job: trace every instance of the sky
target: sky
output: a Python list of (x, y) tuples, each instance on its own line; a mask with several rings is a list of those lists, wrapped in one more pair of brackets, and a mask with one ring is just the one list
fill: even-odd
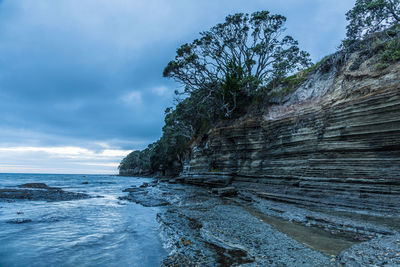
[(286, 31), (299, 41), (301, 48), (309, 52), (314, 62), (334, 52), (345, 35), (345, 13), (354, 6), (355, 0), (201, 0), (45, 0), (0, 0), (0, 172), (39, 173), (60, 173), (115, 174), (120, 160), (132, 150), (140, 150), (160, 138), (165, 109), (173, 105), (173, 93), (179, 85), (162, 77), (162, 71), (169, 61), (173, 59), (178, 46), (196, 39), (200, 33), (223, 21), (226, 15), (242, 12), (247, 13), (263, 10), (287, 16)]

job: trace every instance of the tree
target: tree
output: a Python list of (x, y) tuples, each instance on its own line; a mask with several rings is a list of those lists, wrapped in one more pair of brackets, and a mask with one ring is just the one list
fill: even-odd
[(153, 170), (168, 169), (174, 161), (179, 161), (185, 148), (187, 143), (191, 140), (196, 132), (197, 124), (196, 111), (193, 109), (197, 106), (192, 103), (192, 98), (189, 97), (178, 104), (175, 109), (167, 108), (165, 112), (165, 124), (162, 129), (163, 133), (162, 137), (156, 142), (152, 150), (151, 157), (150, 155), (151, 165)]
[(277, 77), (283, 77), (289, 73), (300, 70), (310, 64), (309, 54), (299, 49), (298, 42), (290, 36), (282, 36), (285, 30), (284, 25), (286, 18), (280, 15), (272, 15), (267, 11), (260, 11), (250, 15), (241, 13), (227, 16), (225, 22), (212, 27), (209, 31), (201, 32), (201, 38), (195, 40), (191, 43), (182, 45), (177, 51), (175, 59), (169, 62), (163, 72), (163, 76), (171, 78), (182, 84), (184, 89), (181, 93), (191, 96), (195, 95), (199, 104), (206, 103), (208, 112), (213, 114), (217, 111), (222, 112), (228, 118), (238, 108), (239, 101), (252, 96), (260, 87), (264, 86)]
[(386, 29), (396, 24), (400, 23), (400, 0), (357, 0), (354, 7), (346, 13), (346, 18), (349, 22), (347, 29), (347, 39), (343, 41), (346, 47), (346, 42), (350, 43), (355, 40), (359, 40), (368, 34)]
[(154, 144), (150, 144), (147, 148), (141, 151), (134, 151), (127, 155), (121, 162), (118, 167), (118, 169), (123, 170), (136, 169), (134, 168), (138, 167), (141, 169), (146, 172), (150, 172), (151, 168), (150, 155), (153, 148)]

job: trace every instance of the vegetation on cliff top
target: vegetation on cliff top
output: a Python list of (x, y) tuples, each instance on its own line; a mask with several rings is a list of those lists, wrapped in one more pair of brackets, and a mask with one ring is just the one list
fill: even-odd
[[(175, 59), (169, 62), (162, 76), (172, 78), (182, 85), (183, 90), (175, 92), (178, 97), (182, 96), (175, 108), (168, 108), (165, 112), (165, 123), (162, 137), (143, 151), (132, 152), (119, 165), (120, 170), (139, 168), (146, 172), (159, 172), (176, 176), (181, 169), (175, 165), (182, 161), (186, 149), (191, 143), (218, 122), (242, 116), (252, 104), (255, 107), (277, 94), (273, 89), (280, 87), (280, 95), (289, 93), (298, 88), (311, 72), (319, 66), (326, 58), (314, 65), (310, 64), (309, 54), (299, 49), (298, 42), (289, 36), (282, 36), (286, 18), (280, 15), (272, 15), (266, 10), (249, 15), (241, 13), (227, 16), (224, 23), (219, 24), (204, 32), (200, 33), (201, 37), (188, 44), (182, 45), (177, 51)], [(400, 0), (357, 0), (355, 6), (345, 15), (350, 24), (347, 28), (347, 39), (343, 41), (342, 48), (349, 48), (368, 34), (384, 29), (387, 36), (393, 39), (379, 44), (377, 68), (386, 68), (389, 63), (400, 60), (399, 21)], [(357, 49), (361, 49), (362, 43), (358, 42)]]
[(251, 98), (260, 87), (265, 86), (272, 80), (284, 77), (288, 74), (302, 69), (310, 65), (309, 53), (299, 50), (298, 42), (290, 36), (284, 36), (286, 18), (281, 15), (273, 15), (266, 11), (260, 11), (250, 15), (241, 13), (227, 16), (224, 23), (217, 24), (208, 31), (200, 32), (201, 38), (195, 40), (191, 43), (182, 45), (177, 51), (175, 59), (169, 62), (163, 73), (164, 77), (172, 78), (182, 85), (184, 89), (182, 93), (190, 97), (195, 94), (199, 101), (207, 104), (209, 111), (203, 114), (211, 121), (216, 120), (212, 113), (217, 113), (229, 118), (235, 112), (242, 99)]
[(400, 0), (357, 0), (354, 7), (346, 13), (346, 18), (349, 23), (347, 27), (346, 39), (342, 43), (342, 47), (346, 47), (358, 40), (363, 39), (366, 35), (387, 29), (395, 25), (400, 23)]
[(391, 63), (396, 62), (400, 60), (400, 38), (395, 38), (382, 45), (384, 45), (383, 49), (380, 50), (378, 56), (379, 61), (375, 66), (379, 69), (383, 69), (388, 67)]

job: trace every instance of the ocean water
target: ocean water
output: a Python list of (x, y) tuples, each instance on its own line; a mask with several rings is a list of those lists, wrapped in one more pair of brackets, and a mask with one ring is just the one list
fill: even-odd
[[(97, 175), (4, 174), (0, 174), (0, 188), (32, 182), (45, 183), (49, 186), (60, 187), (67, 191), (76, 192), (83, 192), (92, 196), (103, 196), (81, 200), (51, 202), (43, 201), (20, 201), (10, 202), (0, 201), (0, 266), (120, 266), (159, 266), (161, 261), (167, 254), (161, 239), (159, 226), (156, 220), (157, 208), (144, 207), (134, 203), (118, 200), (118, 196), (124, 196), (123, 189), (135, 185), (139, 185), (150, 180), (145, 178), (137, 178)], [(6, 222), (15, 219), (29, 219), (33, 222), (15, 224)]]

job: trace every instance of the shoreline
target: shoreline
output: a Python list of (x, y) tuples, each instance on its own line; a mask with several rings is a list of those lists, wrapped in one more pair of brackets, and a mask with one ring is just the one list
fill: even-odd
[[(340, 210), (319, 208), (290, 203), (275, 201), (261, 197), (251, 190), (231, 187), (215, 188), (179, 183), (180, 180), (157, 179), (146, 177), (141, 180), (129, 179), (120, 181), (125, 186), (117, 188), (116, 203), (123, 206), (128, 205), (127, 200), (143, 206), (131, 205), (126, 206), (151, 211), (154, 222), (157, 226), (157, 235), (161, 236), (162, 244), (168, 253), (161, 257), (161, 266), (400, 266), (400, 217), (394, 214), (381, 216)], [(3, 195), (0, 199), (7, 202), (39, 200), (51, 203), (66, 200), (82, 200), (82, 195), (77, 194), (83, 189), (93, 186), (81, 178), (76, 183), (80, 186), (81, 190), (64, 191), (50, 182), (50, 186), (40, 182), (31, 182), (1, 189)], [(13, 219), (4, 222), (10, 224), (36, 224), (39, 220), (20, 212)], [(106, 188), (117, 184), (110, 181), (95, 181)], [(102, 196), (90, 194), (89, 202)], [(75, 198), (62, 196), (64, 194), (74, 194)]]
[[(160, 182), (157, 178), (151, 183), (125, 189), (128, 194), (124, 199), (149, 207), (160, 207), (157, 217), (171, 255), (164, 259), (162, 266), (258, 266), (351, 266), (355, 263), (369, 265), (400, 264), (400, 236), (397, 229), (383, 223), (389, 219), (370, 221), (362, 220), (357, 216), (335, 214), (321, 210), (312, 210), (299, 206), (265, 200), (240, 190), (236, 196), (219, 197), (207, 188), (184, 184)], [(398, 218), (393, 218), (395, 227)]]

